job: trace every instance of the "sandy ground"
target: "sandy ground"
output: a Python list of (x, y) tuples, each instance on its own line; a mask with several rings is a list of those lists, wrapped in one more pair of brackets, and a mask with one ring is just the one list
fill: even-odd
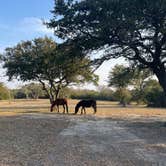
[(0, 116), (0, 166), (145, 166), (166, 166), (166, 119), (159, 117), (140, 117), (135, 116), (131, 118), (103, 117), (102, 118), (97, 115), (67, 115), (52, 113), (54, 114), (46, 113), (29, 113), (15, 114), (8, 116)]

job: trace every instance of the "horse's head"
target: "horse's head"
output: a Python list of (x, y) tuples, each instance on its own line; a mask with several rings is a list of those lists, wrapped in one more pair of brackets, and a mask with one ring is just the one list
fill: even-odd
[(79, 109), (79, 105), (77, 104), (75, 108), (75, 113), (76, 115)]

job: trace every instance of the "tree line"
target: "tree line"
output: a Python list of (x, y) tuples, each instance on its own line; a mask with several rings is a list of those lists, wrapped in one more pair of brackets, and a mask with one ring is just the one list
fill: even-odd
[[(145, 104), (148, 106), (159, 107), (163, 107), (166, 105), (166, 101), (164, 97), (164, 93), (160, 85), (157, 80), (152, 77), (150, 72), (146, 70), (142, 71), (138, 71), (138, 69), (134, 71), (129, 70), (128, 72), (129, 68), (122, 65), (116, 65), (110, 72), (108, 80), (108, 86), (96, 86), (96, 90), (70, 88), (68, 87), (62, 89), (59, 94), (59, 97), (63, 98), (80, 99), (92, 99), (108, 101), (117, 101), (120, 105), (125, 106), (134, 102), (139, 105), (140, 104)], [(49, 99), (48, 95), (41, 84), (37, 83), (31, 83), (24, 85), (20, 88), (11, 90), (7, 89), (1, 82), (0, 87), (0, 100), (11, 99)]]

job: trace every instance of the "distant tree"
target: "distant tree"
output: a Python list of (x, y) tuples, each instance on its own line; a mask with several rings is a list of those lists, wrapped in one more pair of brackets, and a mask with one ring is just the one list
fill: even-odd
[[(30, 92), (28, 88), (25, 86), (24, 86), (17, 92), (20, 97), (22, 96), (22, 98), (25, 94), (27, 100), (28, 98), (29, 100), (30, 95), (29, 97)], [(24, 96), (24, 98), (25, 98), (25, 97)]]
[(6, 100), (11, 98), (10, 94), (10, 90), (6, 87), (5, 87), (3, 83), (0, 83), (0, 100)]
[(129, 68), (126, 67), (122, 65), (116, 65), (112, 70), (111, 72), (110, 70), (108, 81), (109, 85), (107, 86), (112, 86), (116, 88), (117, 90), (116, 95), (117, 97), (115, 98), (119, 99), (121, 105), (122, 104), (124, 107), (129, 101), (129, 99), (131, 95), (129, 95), (129, 90), (128, 92), (127, 88), (129, 84), (130, 82), (131, 84), (133, 73), (130, 72)]
[[(152, 74), (152, 72), (148, 69), (141, 69), (137, 67), (133, 68), (132, 66), (116, 65), (110, 73), (109, 76), (109, 86), (113, 86), (117, 88), (118, 89), (115, 96), (117, 97), (115, 98), (122, 98), (121, 101), (122, 103), (124, 99), (125, 101), (125, 93), (128, 97), (129, 100), (129, 93), (130, 93), (126, 88), (130, 86), (132, 89), (132, 99), (138, 103), (139, 105), (141, 102), (145, 102), (145, 87), (146, 83)], [(121, 96), (123, 97), (120, 97)]]
[(31, 83), (26, 85), (25, 85), (21, 88), (25, 93), (28, 99), (29, 98), (38, 99), (40, 95), (41, 96), (42, 96), (44, 92), (43, 93), (42, 85), (40, 84), (35, 83)]
[(98, 99), (102, 100), (106, 100), (113, 101), (114, 99), (113, 94), (114, 94), (113, 90), (112, 90), (106, 86), (100, 86), (98, 87), (98, 91), (99, 95), (98, 93)]
[(51, 103), (58, 97), (61, 90), (69, 85), (73, 83), (79, 83), (90, 82), (97, 83), (98, 78), (92, 71), (91, 67), (89, 66), (90, 60), (87, 58), (82, 58), (74, 55), (79, 53), (71, 48), (72, 47), (67, 46), (59, 48), (58, 45), (51, 39), (46, 37), (44, 38), (38, 38), (31, 41), (22, 42), (18, 44), (12, 48), (7, 48), (3, 56), (4, 64), (4, 68), (8, 69), (6, 73), (10, 80), (14, 78), (19, 79), (23, 81), (36, 81), (40, 82), (46, 92), (49, 97)]
[(99, 99), (97, 98), (98, 96), (98, 92), (94, 90), (84, 89), (72, 89), (71, 96), (71, 98), (76, 99)]
[(13, 89), (12, 88), (11, 93), (14, 99), (23, 99), (27, 98), (27, 93), (26, 95), (23, 89)]
[(148, 69), (141, 69), (137, 67), (135, 68), (130, 70), (131, 80), (132, 80), (130, 84), (131, 85), (132, 85), (134, 89), (133, 88), (133, 92), (132, 94), (133, 98), (137, 103), (138, 104), (142, 103), (140, 102), (145, 102), (145, 87), (147, 83), (146, 83), (150, 78), (152, 76), (152, 72)]
[(113, 86), (117, 88), (126, 88), (132, 80), (131, 81), (133, 74), (132, 76), (129, 68), (124, 66), (125, 65), (115, 65), (113, 69), (109, 72), (108, 80), (109, 86)]
[(131, 92), (126, 88), (120, 88), (116, 89), (115, 93), (113, 95), (115, 100), (118, 101), (119, 101), (120, 104), (125, 107), (127, 104), (130, 104), (132, 97)]
[(166, 21), (166, 0), (55, 0), (55, 5), (53, 11), (52, 10), (53, 17), (47, 25), (51, 28), (54, 28), (55, 34), (60, 38), (65, 39), (66, 42), (75, 44), (81, 48), (83, 52), (89, 53), (94, 50), (103, 50), (103, 56), (95, 61), (97, 65), (99, 65), (106, 60), (113, 58), (123, 57), (128, 60), (135, 62), (135, 65), (139, 65), (152, 70), (157, 77), (161, 86), (166, 94)]

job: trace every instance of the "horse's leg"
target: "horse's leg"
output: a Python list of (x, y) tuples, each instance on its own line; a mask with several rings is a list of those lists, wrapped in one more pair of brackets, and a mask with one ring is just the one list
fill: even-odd
[(94, 115), (97, 111), (97, 109), (96, 105), (93, 106), (94, 110)]
[(53, 109), (55, 105), (54, 103), (51, 105), (50, 112), (53, 112)]
[(86, 114), (86, 110), (84, 106), (84, 114)]
[(66, 106), (66, 111), (68, 115), (68, 106), (69, 105), (65, 104)]
[(63, 110), (64, 108), (63, 113), (64, 115), (65, 111), (65, 105), (63, 105)]
[(59, 114), (59, 105), (57, 105), (57, 108)]
[(66, 105), (66, 109), (67, 115), (69, 113), (69, 109), (67, 103)]
[(84, 107), (82, 107), (81, 110), (81, 114), (83, 114), (83, 111)]

